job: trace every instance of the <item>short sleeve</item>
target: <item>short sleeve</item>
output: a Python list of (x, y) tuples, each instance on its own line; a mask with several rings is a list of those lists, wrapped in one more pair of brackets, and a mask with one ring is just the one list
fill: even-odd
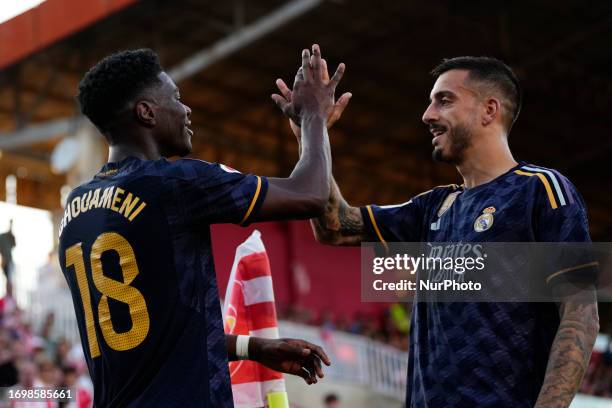
[[(535, 240), (539, 242), (559, 243), (549, 246), (551, 254), (545, 254), (548, 259), (545, 263), (546, 284), (551, 285), (559, 281), (579, 279), (595, 280), (598, 266), (592, 251), (589, 250), (591, 241), (590, 237), (586, 207), (582, 198), (577, 190), (569, 180), (554, 170), (542, 171), (535, 198), (534, 225)], [(562, 244), (564, 243), (584, 243), (582, 244)]]
[(390, 242), (415, 242), (420, 241), (421, 235), (421, 229), (425, 212), (425, 201), (428, 193), (424, 193), (414, 197), (406, 203), (395, 205), (377, 206), (379, 205), (369, 205), (361, 207), (361, 211), (367, 235), (375, 240), (383, 243)]
[(173, 194), (175, 195), (179, 215), (194, 223), (204, 223), (208, 224), (221, 223), (230, 223), (239, 224), (244, 226), (249, 224), (259, 210), (265, 198), (269, 181), (264, 177), (250, 174), (244, 174), (225, 165), (196, 160), (187, 159), (178, 161), (180, 177), (175, 177), (172, 183)]

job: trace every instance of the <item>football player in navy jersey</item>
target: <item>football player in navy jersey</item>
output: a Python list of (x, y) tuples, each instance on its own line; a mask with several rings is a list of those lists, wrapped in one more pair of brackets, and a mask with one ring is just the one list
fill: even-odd
[(196, 160), (167, 161), (166, 157), (187, 155), (191, 150), (191, 110), (181, 101), (178, 87), (163, 70), (155, 53), (146, 49), (120, 52), (103, 59), (86, 74), (79, 85), (78, 99), (82, 111), (108, 140), (110, 147), (108, 163), (89, 181), (70, 192), (60, 227), (60, 262), (72, 294), (83, 346), (90, 374), (94, 383), (95, 407), (233, 407), (227, 360), (250, 358), (276, 370), (301, 376), (309, 385), (322, 376), (321, 361), (329, 365), (329, 359), (320, 347), (301, 340), (288, 339), (238, 338), (224, 335), (211, 246), (210, 223), (232, 223), (247, 225), (252, 222), (279, 219), (306, 219), (322, 214), (330, 191), (331, 162), (326, 122), (334, 107), (334, 91), (343, 74), (344, 65), (340, 64), (332, 81), (322, 81), (320, 48), (314, 44), (312, 60), (308, 49), (302, 52), (303, 65), (295, 79), (293, 102), (280, 104), (284, 112), (300, 123), (303, 130), (303, 153), (290, 177), (283, 179), (246, 175), (222, 165)]
[[(457, 57), (444, 61), (431, 72), (437, 78), (430, 95), (430, 103), (421, 118), (431, 131), (434, 160), (454, 165), (463, 179), (463, 184), (436, 187), (400, 205), (353, 207), (344, 200), (336, 183), (332, 182), (331, 195), (324, 214), (312, 221), (316, 237), (322, 243), (334, 245), (357, 245), (366, 241), (402, 242), (590, 242), (585, 204), (575, 187), (559, 171), (515, 161), (508, 144), (508, 136), (521, 108), (521, 92), (518, 80), (510, 67), (497, 59), (484, 57)], [(413, 306), (406, 406), (411, 407), (568, 407), (578, 389), (587, 366), (599, 328), (595, 288), (596, 262), (584, 262), (557, 270), (545, 271), (541, 277), (552, 293), (564, 295), (561, 303), (469, 303), (415, 302)], [(292, 97), (291, 90), (281, 80), (277, 84), (287, 103)], [(328, 127), (341, 115), (344, 105), (335, 110)], [(567, 289), (579, 280), (584, 290), (578, 292)], [(300, 127), (292, 122), (291, 127), (300, 141)]]

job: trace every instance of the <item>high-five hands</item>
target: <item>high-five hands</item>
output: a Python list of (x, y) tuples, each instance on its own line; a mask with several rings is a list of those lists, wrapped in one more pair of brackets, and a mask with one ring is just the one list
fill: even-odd
[(281, 94), (273, 94), (272, 98), (286, 116), (290, 118), (293, 126), (300, 125), (303, 117), (307, 116), (318, 115), (327, 119), (328, 128), (339, 118), (351, 97), (351, 93), (345, 93), (334, 104), (334, 92), (345, 71), (345, 65), (341, 63), (330, 80), (325, 59), (321, 58), (320, 48), (316, 43), (312, 48), (312, 57), (307, 49), (302, 50), (302, 64), (297, 73), (294, 81), (293, 90), (289, 89), (282, 79), (277, 79), (276, 84)]

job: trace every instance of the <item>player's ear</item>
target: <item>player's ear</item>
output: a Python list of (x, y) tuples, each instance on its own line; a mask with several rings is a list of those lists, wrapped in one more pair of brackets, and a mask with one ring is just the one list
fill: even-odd
[(485, 100), (484, 105), (484, 113), (482, 119), (482, 125), (487, 126), (494, 122), (497, 117), (501, 114), (501, 102), (496, 98), (490, 97)]
[(156, 124), (155, 115), (155, 111), (153, 105), (149, 102), (145, 100), (141, 100), (136, 102), (134, 109), (134, 113), (138, 121), (142, 124), (148, 127), (154, 127)]

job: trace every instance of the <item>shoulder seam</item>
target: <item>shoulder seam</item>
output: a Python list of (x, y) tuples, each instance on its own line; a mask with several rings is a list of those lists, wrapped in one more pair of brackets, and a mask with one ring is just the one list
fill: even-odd
[[(514, 171), (514, 174), (531, 177), (536, 176), (541, 182), (544, 187), (550, 204), (553, 209), (567, 205), (566, 196), (573, 203), (573, 199), (569, 190), (567, 183), (565, 180), (559, 177), (554, 170), (545, 168), (538, 166), (523, 165), (518, 169)], [(563, 190), (563, 189), (565, 189), (565, 196)]]
[(535, 171), (539, 171), (545, 174), (549, 179), (551, 181), (558, 199), (561, 206), (567, 205), (565, 198), (567, 197), (572, 203), (573, 201), (569, 187), (565, 177), (557, 171), (553, 169), (545, 168), (541, 166), (524, 165), (520, 167), (527, 170)]
[(437, 186), (429, 190), (420, 193), (414, 196), (407, 201), (399, 204), (383, 205), (377, 205), (377, 207), (386, 209), (403, 207), (404, 206), (412, 203), (414, 199), (421, 197), (430, 193), (434, 190), (443, 188), (448, 187), (452, 187), (454, 191), (458, 189), (460, 187), (456, 184), (450, 184), (446, 185), (443, 185)]
[(209, 161), (193, 158), (182, 158), (179, 160), (187, 161), (202, 162), (208, 164), (214, 164), (211, 162), (207, 162)]
[(446, 185), (440, 185), (436, 186), (433, 188), (424, 192), (420, 193), (413, 197), (414, 198), (421, 196), (422, 196), (431, 192), (434, 190), (439, 189), (444, 189), (450, 187), (454, 190), (457, 190), (460, 186), (456, 184), (448, 184)]

